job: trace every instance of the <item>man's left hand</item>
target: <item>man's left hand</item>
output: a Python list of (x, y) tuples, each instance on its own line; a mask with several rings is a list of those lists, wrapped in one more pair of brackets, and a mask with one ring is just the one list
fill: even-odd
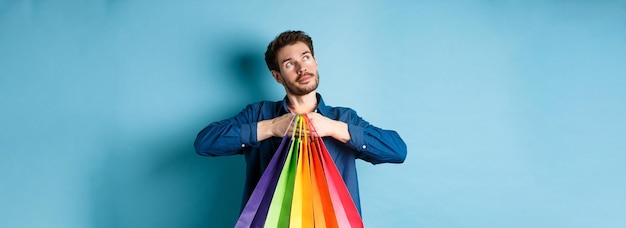
[(345, 143), (351, 139), (348, 129), (348, 125), (344, 122), (333, 120), (322, 115), (318, 113), (313, 112), (307, 114), (307, 118), (308, 117), (312, 125), (317, 133), (317, 136), (322, 137), (329, 136), (334, 138), (344, 143)]

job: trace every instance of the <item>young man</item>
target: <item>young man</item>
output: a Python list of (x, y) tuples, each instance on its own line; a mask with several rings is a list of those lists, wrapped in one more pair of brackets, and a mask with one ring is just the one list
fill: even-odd
[(370, 124), (357, 115), (355, 111), (349, 108), (327, 106), (320, 95), (316, 92), (319, 82), (318, 66), (315, 57), (311, 38), (302, 31), (286, 31), (277, 36), (268, 46), (265, 56), (266, 63), (275, 80), (285, 88), (286, 95), (283, 100), (274, 102), (264, 101), (248, 105), (243, 111), (231, 118), (210, 124), (199, 133), (195, 142), (195, 148), (198, 154), (208, 156), (220, 156), (241, 154), (245, 156), (247, 166), (242, 208), (244, 207), (253, 190), (278, 147), (292, 119), (294, 114), (306, 114), (316, 130), (323, 140), (339, 171), (357, 207), (360, 212), (360, 202), (355, 159), (361, 159), (374, 164), (385, 163), (402, 163), (406, 156), (406, 145), (395, 131), (381, 129)]

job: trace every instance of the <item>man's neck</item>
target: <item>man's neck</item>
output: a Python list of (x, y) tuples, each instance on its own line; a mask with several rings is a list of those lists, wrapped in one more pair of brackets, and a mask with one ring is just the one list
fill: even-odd
[(287, 97), (289, 101), (289, 108), (292, 113), (299, 114), (303, 114), (313, 112), (317, 106), (317, 100), (316, 91), (312, 91), (311, 93), (304, 95), (300, 95), (302, 96), (297, 95), (287, 94)]

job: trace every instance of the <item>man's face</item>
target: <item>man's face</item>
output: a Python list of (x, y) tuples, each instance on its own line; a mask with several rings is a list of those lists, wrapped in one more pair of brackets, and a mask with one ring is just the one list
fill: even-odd
[(291, 45), (288, 45), (280, 49), (277, 54), (277, 59), (280, 71), (281, 72), (272, 71), (272, 73), (277, 82), (284, 86), (288, 94), (296, 95), (300, 96), (308, 94), (316, 90), (319, 83), (319, 78), (317, 62), (306, 44), (302, 42), (297, 42)]

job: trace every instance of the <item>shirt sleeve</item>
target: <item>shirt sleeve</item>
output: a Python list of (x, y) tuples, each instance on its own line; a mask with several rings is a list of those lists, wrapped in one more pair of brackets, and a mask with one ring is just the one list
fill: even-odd
[(259, 145), (257, 138), (257, 122), (254, 118), (255, 110), (258, 110), (257, 104), (253, 104), (248, 106), (234, 117), (220, 121), (211, 123), (201, 131), (198, 134), (194, 144), (196, 152), (201, 155), (208, 156), (222, 156), (238, 154), (242, 154), (244, 149), (248, 147), (254, 147)]
[(400, 136), (396, 131), (382, 129), (370, 124), (357, 115), (355, 111), (351, 110), (347, 115), (342, 115), (348, 126), (348, 130), (350, 134), (351, 138), (346, 144), (356, 150), (356, 157), (374, 164), (387, 163), (403, 163), (406, 157), (407, 151), (406, 145)]

